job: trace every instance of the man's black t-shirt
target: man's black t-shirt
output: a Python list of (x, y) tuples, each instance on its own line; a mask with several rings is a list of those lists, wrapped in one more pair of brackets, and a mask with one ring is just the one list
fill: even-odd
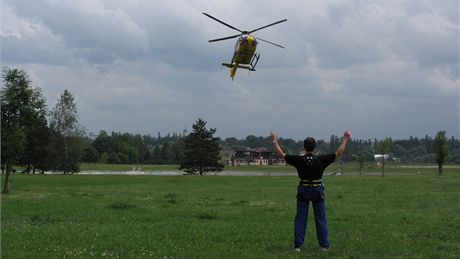
[(311, 160), (307, 160), (307, 156), (303, 155), (285, 155), (285, 161), (289, 164), (293, 166), (297, 169), (298, 175), (301, 180), (317, 180), (321, 179), (324, 171), (326, 167), (330, 165), (335, 160), (336, 156), (335, 154), (329, 154), (325, 155), (313, 156)]

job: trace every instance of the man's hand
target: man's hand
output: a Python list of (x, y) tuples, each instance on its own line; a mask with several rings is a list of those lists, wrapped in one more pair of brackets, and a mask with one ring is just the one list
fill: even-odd
[(344, 134), (343, 137), (346, 139), (350, 139), (351, 137), (351, 133), (349, 129), (347, 129)]
[(279, 145), (277, 141), (277, 137), (276, 133), (272, 132), (270, 132), (270, 134), (273, 144), (274, 142), (274, 147), (275, 151), (278, 155), (280, 158), (285, 159), (285, 154)]
[(275, 132), (271, 132), (270, 134), (272, 141), (272, 142), (277, 141), (277, 136)]

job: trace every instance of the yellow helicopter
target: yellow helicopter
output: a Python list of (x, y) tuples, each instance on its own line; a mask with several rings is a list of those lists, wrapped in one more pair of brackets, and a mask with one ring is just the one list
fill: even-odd
[(204, 12), (203, 14), (216, 21), (226, 26), (239, 32), (239, 34), (217, 39), (209, 40), (209, 42), (213, 42), (225, 40), (234, 38), (239, 37), (235, 45), (234, 54), (232, 58), (231, 63), (222, 63), (222, 66), (230, 67), (230, 77), (233, 79), (236, 73), (237, 68), (241, 68), (246, 69), (250, 71), (254, 71), (261, 54), (255, 53), (258, 42), (256, 41), (259, 40), (273, 45), (281, 48), (285, 48), (278, 44), (254, 36), (250, 33), (287, 21), (287, 18), (268, 25), (249, 31), (244, 31), (230, 25)]

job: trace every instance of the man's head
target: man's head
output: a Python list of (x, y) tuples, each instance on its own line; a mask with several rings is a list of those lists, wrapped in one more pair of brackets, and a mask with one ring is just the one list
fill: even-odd
[(316, 141), (315, 139), (311, 137), (307, 137), (304, 141), (304, 147), (306, 152), (313, 152), (316, 146)]

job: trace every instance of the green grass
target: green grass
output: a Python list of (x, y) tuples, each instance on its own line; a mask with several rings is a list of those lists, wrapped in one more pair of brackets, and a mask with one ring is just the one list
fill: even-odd
[[(73, 175), (12, 175), (9, 195), (2, 195), (1, 212), (1, 258), (245, 258), (299, 258), (292, 251), (293, 221), (295, 210), (295, 195), (296, 177), (150, 176), (107, 175), (103, 176)], [(310, 213), (306, 241), (299, 257), (315, 258), (458, 258), (460, 254), (460, 172), (456, 171), (448, 171), (442, 176), (432, 173), (402, 175), (390, 174), (384, 178), (376, 176), (324, 176), (331, 248), (327, 253), (320, 251), (316, 239), (312, 213)]]
[[(384, 172), (390, 174), (429, 174), (438, 172), (437, 165), (433, 164), (428, 164), (412, 165), (392, 163), (385, 165)], [(250, 172), (254, 171), (265, 172), (296, 172), (295, 168), (288, 165), (282, 166), (257, 166), (243, 165), (245, 166), (225, 167), (224, 171), (235, 171)], [(326, 169), (325, 173), (341, 172), (342, 174), (359, 175), (359, 165), (356, 163), (349, 163), (342, 165), (339, 163), (333, 163)], [(376, 166), (374, 162), (366, 165), (362, 168), (362, 175), (370, 174), (372, 175), (381, 174), (381, 167)], [(444, 172), (460, 172), (460, 165), (454, 166), (444, 166)]]

